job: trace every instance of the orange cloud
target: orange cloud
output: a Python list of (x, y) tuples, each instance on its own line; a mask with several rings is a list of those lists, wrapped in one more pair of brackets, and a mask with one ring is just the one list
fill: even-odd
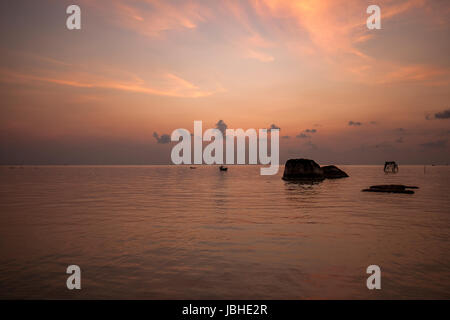
[(86, 88), (98, 88), (140, 93), (155, 95), (176, 97), (191, 98), (205, 97), (224, 90), (221, 88), (210, 90), (204, 90), (200, 88), (192, 83), (173, 74), (169, 74), (161, 75), (158, 79), (158, 86), (152, 86), (142, 79), (135, 75), (131, 79), (125, 80), (119, 80), (115, 78), (108, 78), (90, 73), (82, 72), (69, 72), (44, 75), (46, 71), (40, 71), (39, 75), (35, 74), (27, 74), (6, 70), (0, 70), (0, 81), (12, 83), (35, 82), (44, 82), (73, 87)]
[[(367, 16), (367, 3), (359, 0), (290, 0), (202, 1), (192, 0), (176, 2), (161, 0), (144, 0), (142, 1), (126, 1), (112, 2), (108, 13), (109, 20), (122, 27), (150, 37), (162, 37), (169, 31), (197, 30), (202, 24), (211, 25), (226, 34), (225, 38), (245, 59), (253, 59), (263, 62), (270, 62), (275, 60), (274, 56), (267, 51), (268, 48), (280, 48), (302, 56), (315, 56), (324, 58), (331, 64), (339, 65), (341, 70), (348, 71), (351, 76), (356, 64), (371, 64), (375, 67), (378, 62), (362, 51), (358, 45), (373, 38), (374, 34), (365, 27)], [(428, 0), (402, 0), (398, 1), (380, 0), (376, 3), (381, 7), (382, 22), (414, 9), (426, 7)], [(105, 10), (103, 1), (94, 0), (85, 3), (89, 6), (94, 6), (101, 10)]]
[(447, 79), (446, 83), (449, 84), (448, 77), (450, 74), (450, 69), (446, 69), (436, 68), (431, 66), (419, 65), (407, 65), (409, 66), (404, 66), (396, 67), (394, 71), (388, 72), (379, 80), (376, 82), (381, 84), (397, 82), (411, 82), (416, 81), (441, 80), (446, 77)]
[[(367, 3), (356, 0), (313, 0), (295, 1), (273, 0), (250, 0), (256, 13), (267, 23), (273, 23), (275, 18), (277, 23), (287, 27), (282, 28), (283, 35), (276, 34), (278, 39), (284, 39), (298, 55), (319, 57), (329, 65), (330, 75), (340, 79), (344, 71), (348, 75), (355, 76), (354, 80), (382, 84), (393, 82), (417, 81), (443, 84), (448, 83), (449, 71), (440, 69), (436, 67), (411, 64), (395, 65), (377, 55), (376, 59), (360, 49), (360, 44), (374, 38), (374, 33), (366, 28), (366, 20), (368, 16), (366, 12)], [(431, 10), (427, 0), (409, 0), (397, 1), (381, 0), (377, 2), (381, 9), (382, 24), (388, 20), (412, 10), (422, 8), (429, 8), (429, 14), (434, 15), (438, 14), (438, 9)], [(292, 38), (297, 33), (306, 32), (307, 36), (300, 37), (296, 40)], [(291, 29), (294, 23), (296, 29)]]
[[(289, 23), (295, 22), (298, 28), (307, 31), (312, 43), (326, 53), (335, 53), (339, 51), (361, 55), (354, 46), (355, 43), (370, 39), (369, 31), (365, 26), (368, 15), (366, 13), (367, 3), (356, 0), (312, 0), (296, 1), (274, 0), (250, 0), (256, 12), (261, 16), (269, 20), (275, 18), (281, 19)], [(407, 0), (394, 2), (381, 0), (376, 3), (381, 7), (382, 21), (403, 13), (411, 9), (424, 6), (426, 0)]]
[[(175, 2), (154, 0), (143, 0), (139, 1), (113, 1), (107, 4), (113, 9), (107, 9), (111, 17), (110, 20), (121, 26), (134, 31), (140, 34), (152, 37), (156, 37), (168, 31), (174, 31), (186, 29), (195, 29), (198, 24), (206, 20), (210, 14), (209, 8), (200, 2), (190, 1)], [(85, 1), (85, 5), (96, 8), (99, 10), (105, 10), (105, 5), (103, 1)]]

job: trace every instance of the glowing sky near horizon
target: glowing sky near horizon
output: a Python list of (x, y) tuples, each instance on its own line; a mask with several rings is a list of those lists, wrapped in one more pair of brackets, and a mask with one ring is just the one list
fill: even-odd
[[(0, 88), (1, 95), (0, 120), (0, 163), (46, 163), (120, 164), (169, 163), (172, 144), (154, 138), (152, 133), (169, 134), (178, 127), (193, 130), (193, 120), (202, 120), (205, 127), (213, 127), (221, 119), (231, 128), (267, 128), (273, 123), (281, 128), (281, 158), (310, 157), (324, 163), (379, 163), (385, 160), (397, 160), (403, 163), (450, 163), (450, 146), (448, 142), (450, 131), (450, 5), (449, 1), (423, 0), (375, 1), (381, 8), (382, 30), (368, 30), (366, 25), (368, 1), (271, 1), (267, 0), (217, 1), (165, 1), (161, 0), (119, 1), (1, 1)], [(66, 6), (77, 3), (82, 9), (82, 31), (66, 30)]]

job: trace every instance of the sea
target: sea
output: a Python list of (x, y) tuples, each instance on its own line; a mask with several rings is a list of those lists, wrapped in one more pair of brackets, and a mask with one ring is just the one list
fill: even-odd
[[(154, 166), (0, 166), (0, 299), (450, 299), (450, 166), (400, 166), (398, 174), (385, 174), (382, 166), (343, 165), (339, 167), (348, 173), (348, 178), (310, 182), (295, 183), (282, 181), (283, 166), (275, 176), (260, 176), (259, 166), (229, 166), (227, 171), (220, 171), (217, 166)], [(418, 186), (414, 194), (369, 193), (361, 190), (375, 184), (400, 184)], [(65, 284), (69, 276), (66, 272), (69, 265), (78, 265), (81, 271), (81, 290), (69, 290)], [(369, 290), (367, 286), (367, 267), (378, 265), (381, 272), (381, 288)]]

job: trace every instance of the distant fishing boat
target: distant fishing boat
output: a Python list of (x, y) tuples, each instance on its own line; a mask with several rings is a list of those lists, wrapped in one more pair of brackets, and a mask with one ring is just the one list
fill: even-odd
[(219, 167), (220, 171), (226, 171), (229, 169), (227, 167), (221, 166)]

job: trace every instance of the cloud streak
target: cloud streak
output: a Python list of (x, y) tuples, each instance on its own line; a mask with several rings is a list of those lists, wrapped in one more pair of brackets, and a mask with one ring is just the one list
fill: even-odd
[(447, 140), (439, 140), (437, 141), (432, 141), (420, 144), (421, 147), (425, 148), (438, 149), (445, 148), (447, 144)]
[(0, 70), (0, 81), (12, 83), (40, 82), (80, 88), (102, 89), (106, 89), (163, 96), (190, 98), (196, 98), (209, 96), (215, 93), (223, 91), (223, 89), (219, 88), (215, 90), (204, 90), (190, 82), (180, 77), (170, 73), (163, 74), (158, 78), (153, 81), (159, 85), (152, 85), (149, 81), (145, 81), (136, 75), (129, 79), (121, 80), (118, 76), (109, 78), (86, 72), (48, 72), (42, 70), (38, 74), (29, 74), (6, 70)]
[[(114, 1), (110, 3), (109, 14), (109, 19), (112, 23), (135, 32), (144, 36), (155, 38), (164, 36), (167, 32), (192, 30), (197, 28), (199, 24), (212, 18), (210, 9), (199, 1), (176, 1), (143, 0), (139, 1)], [(92, 7), (98, 10), (106, 10), (103, 1), (96, 0), (92, 1), (85, 1), (85, 5)]]

